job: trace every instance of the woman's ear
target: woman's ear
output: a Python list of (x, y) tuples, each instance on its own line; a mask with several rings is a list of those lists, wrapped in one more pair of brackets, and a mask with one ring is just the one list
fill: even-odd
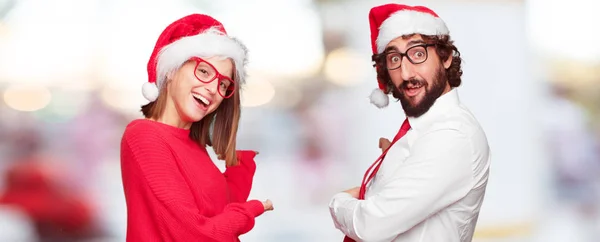
[(167, 73), (166, 76), (163, 86), (164, 89), (167, 89), (173, 82), (177, 76), (177, 75), (176, 71), (171, 71)]
[(164, 80), (168, 83), (172, 80), (175, 74), (175, 71), (169, 71), (166, 76), (166, 80)]

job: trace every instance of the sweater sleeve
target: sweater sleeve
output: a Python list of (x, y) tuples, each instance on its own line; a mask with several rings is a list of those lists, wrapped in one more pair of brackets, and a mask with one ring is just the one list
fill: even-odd
[(252, 151), (237, 151), (238, 161), (239, 159), (239, 165), (227, 167), (224, 175), (227, 181), (231, 196), (232, 202), (243, 202), (247, 200), (250, 193), (252, 187), (253, 179), (256, 169), (256, 165), (254, 159), (256, 152)]
[(149, 208), (156, 218), (155, 222), (160, 229), (164, 241), (215, 241), (234, 241), (238, 236), (247, 232), (254, 226), (254, 219), (265, 211), (262, 202), (256, 200), (245, 202), (228, 204), (221, 213), (211, 217), (203, 216), (199, 210), (207, 201), (195, 200), (187, 184), (175, 163), (174, 156), (165, 141), (150, 132), (145, 131), (134, 135), (130, 135), (124, 138), (122, 145), (122, 159), (127, 162), (123, 164), (124, 176), (129, 175), (131, 179), (137, 179), (141, 191), (125, 189), (125, 196), (144, 196), (136, 201), (146, 203), (138, 205)]

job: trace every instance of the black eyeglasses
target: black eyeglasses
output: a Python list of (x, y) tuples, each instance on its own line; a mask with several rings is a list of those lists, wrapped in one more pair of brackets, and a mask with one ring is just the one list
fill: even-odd
[(420, 64), (426, 61), (428, 57), (427, 47), (434, 46), (437, 44), (419, 44), (421, 45), (416, 45), (409, 48), (403, 53), (397, 51), (393, 51), (385, 52), (381, 55), (385, 55), (385, 65), (388, 70), (393, 70), (398, 68), (401, 66), (403, 57), (407, 57), (409, 61), (413, 64)]

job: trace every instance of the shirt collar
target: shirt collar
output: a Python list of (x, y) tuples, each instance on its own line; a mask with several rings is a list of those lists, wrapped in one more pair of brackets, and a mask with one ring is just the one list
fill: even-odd
[(440, 116), (446, 113), (448, 109), (459, 104), (459, 99), (458, 94), (456, 88), (452, 88), (450, 91), (442, 95), (438, 98), (436, 100), (429, 110), (425, 113), (419, 117), (408, 117), (409, 123), (412, 129), (418, 129), (426, 127), (428, 123), (436, 119)]

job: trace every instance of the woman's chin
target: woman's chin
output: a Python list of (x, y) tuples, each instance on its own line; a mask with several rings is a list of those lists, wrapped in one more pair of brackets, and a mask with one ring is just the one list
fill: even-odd
[(192, 110), (194, 111), (189, 111), (185, 113), (183, 114), (185, 115), (181, 115), (181, 119), (186, 122), (192, 123), (200, 121), (206, 116), (204, 112), (196, 110)]
[(190, 117), (190, 122), (192, 122), (192, 123), (201, 121), (205, 116), (204, 114), (199, 114), (198, 113), (194, 114), (194, 115)]

